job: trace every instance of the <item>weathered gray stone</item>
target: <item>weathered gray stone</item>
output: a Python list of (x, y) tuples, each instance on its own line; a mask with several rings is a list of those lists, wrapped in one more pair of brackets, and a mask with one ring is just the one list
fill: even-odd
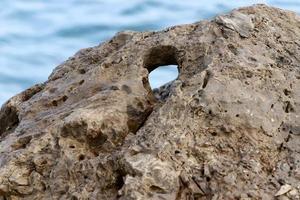
[[(274, 199), (276, 194), (283, 198), (298, 198), (300, 183), (300, 45), (300, 17), (291, 12), (261, 5), (257, 5), (234, 11), (211, 20), (173, 27), (157, 32), (121, 32), (109, 41), (92, 48), (84, 49), (56, 68), (45, 83), (33, 87), (14, 97), (4, 104), (0, 112), (0, 199), (187, 199)], [(148, 81), (148, 74), (160, 65), (177, 64), (179, 68), (179, 76), (176, 80), (157, 90), (152, 91)], [(289, 185), (290, 189), (282, 194), (277, 193), (285, 185)]]

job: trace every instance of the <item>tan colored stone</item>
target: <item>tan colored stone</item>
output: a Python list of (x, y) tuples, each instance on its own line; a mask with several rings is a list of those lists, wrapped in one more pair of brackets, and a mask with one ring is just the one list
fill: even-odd
[(281, 186), (280, 190), (274, 195), (276, 196), (280, 196), (287, 193), (293, 189), (291, 185), (286, 184), (282, 186)]
[[(299, 16), (291, 12), (262, 5), (256, 5), (251, 7), (242, 8), (212, 19), (185, 25), (176, 26), (155, 32), (136, 32), (128, 31), (120, 32), (110, 40), (98, 46), (81, 50), (56, 68), (45, 83), (33, 87), (15, 96), (2, 106), (0, 114), (0, 199), (118, 199), (122, 200), (171, 199), (273, 199), (276, 192), (280, 199), (299, 198), (294, 189), (299, 186), (300, 154), (299, 148), (300, 140), (300, 25)], [(178, 64), (179, 74), (177, 79), (160, 88), (151, 90), (148, 80), (148, 74), (160, 65)]]

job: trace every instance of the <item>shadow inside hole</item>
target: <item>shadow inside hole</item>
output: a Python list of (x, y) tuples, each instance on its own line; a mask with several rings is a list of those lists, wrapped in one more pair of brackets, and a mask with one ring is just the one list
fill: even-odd
[(162, 66), (158, 67), (149, 73), (149, 80), (150, 86), (152, 90), (156, 88), (158, 88), (176, 79), (177, 79), (179, 73), (178, 70), (178, 66), (176, 65), (165, 65), (167, 66)]

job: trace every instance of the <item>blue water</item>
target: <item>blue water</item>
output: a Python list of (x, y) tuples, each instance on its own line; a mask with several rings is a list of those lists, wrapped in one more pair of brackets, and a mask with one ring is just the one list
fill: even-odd
[[(34, 84), (45, 81), (53, 69), (64, 60), (71, 56), (78, 50), (85, 47), (95, 46), (111, 37), (117, 32), (123, 30), (133, 30), (137, 31), (156, 30), (169, 26), (178, 24), (189, 23), (212, 17), (217, 14), (226, 12), (237, 7), (249, 5), (256, 3), (265, 3), (275, 6), (300, 12), (300, 0), (271, 0), (267, 1), (249, 0), (185, 0), (187, 1), (178, 0), (105, 0), (0, 0), (0, 105), (10, 97)], [(175, 69), (163, 70), (154, 78), (151, 84), (155, 87), (176, 74)]]

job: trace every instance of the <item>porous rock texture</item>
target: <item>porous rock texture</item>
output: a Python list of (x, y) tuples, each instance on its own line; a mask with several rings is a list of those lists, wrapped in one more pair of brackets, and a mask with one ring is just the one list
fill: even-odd
[[(55, 69), (46, 82), (35, 86), (10, 99), (2, 108), (0, 114), (0, 199), (119, 199), (123, 200), (164, 199), (176, 200), (189, 199), (299, 199), (300, 175), (300, 17), (293, 13), (261, 4), (233, 11), (210, 20), (192, 24), (176, 26), (157, 32), (121, 32), (109, 41), (95, 47), (82, 50)], [(148, 81), (148, 74), (160, 65), (178, 64), (179, 74), (177, 79), (162, 88), (152, 91)]]

